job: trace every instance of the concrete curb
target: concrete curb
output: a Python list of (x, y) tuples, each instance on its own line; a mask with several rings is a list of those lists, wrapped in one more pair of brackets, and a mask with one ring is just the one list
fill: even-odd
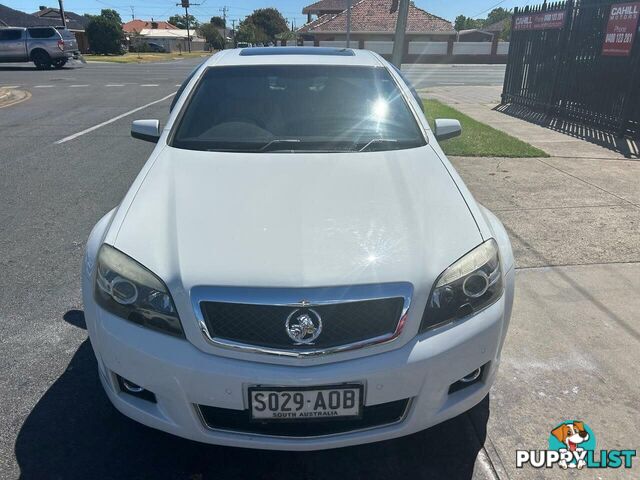
[(12, 106), (27, 100), (32, 96), (28, 91), (15, 89), (0, 88), (0, 108)]

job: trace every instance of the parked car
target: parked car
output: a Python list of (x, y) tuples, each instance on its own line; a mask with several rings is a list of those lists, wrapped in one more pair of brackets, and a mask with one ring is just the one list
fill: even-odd
[(247, 48), (251, 47), (251, 44), (247, 42), (238, 42), (236, 46), (238, 48)]
[(162, 45), (152, 42), (148, 42), (147, 44), (150, 52), (164, 53), (168, 53), (167, 52), (166, 48)]
[(73, 33), (65, 29), (58, 29), (54, 27), (31, 27), (29, 28), (0, 28), (0, 62), (33, 62), (38, 69), (62, 68), (70, 58), (79, 56), (77, 42)]
[(497, 371), (511, 313), (514, 287), (514, 260), (507, 233), (498, 218), (474, 199), (437, 143), (460, 134), (459, 121), (438, 119), (432, 131), (408, 85), (382, 56), (363, 50), (285, 47), (224, 50), (203, 63), (185, 84), (163, 129), (158, 120), (134, 120), (131, 136), (158, 144), (122, 202), (97, 223), (87, 241), (82, 278), (85, 319), (105, 392), (119, 411), (146, 425), (201, 442), (264, 449), (309, 450), (341, 447), (409, 435), (458, 415), (480, 402), (488, 393)]

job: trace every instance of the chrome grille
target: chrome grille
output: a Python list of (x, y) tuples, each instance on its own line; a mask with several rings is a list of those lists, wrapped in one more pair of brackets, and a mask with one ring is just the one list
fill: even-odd
[[(373, 300), (308, 307), (300, 307), (242, 304), (215, 302), (202, 302), (201, 307), (209, 331), (214, 337), (251, 345), (275, 348), (290, 348), (294, 346), (298, 349), (328, 348), (357, 342), (386, 335), (393, 334), (400, 318), (404, 302), (403, 298), (392, 298), (388, 299)], [(296, 316), (309, 314), (311, 309), (316, 312), (322, 319), (322, 331), (313, 343), (296, 345), (286, 332), (285, 323), (289, 315), (294, 312)]]
[(192, 302), (204, 336), (209, 342), (219, 346), (262, 353), (295, 356), (304, 356), (331, 353), (389, 341), (397, 337), (401, 332), (411, 300), (412, 286), (407, 283), (386, 284), (340, 287), (287, 289), (281, 288), (194, 287), (191, 292)]

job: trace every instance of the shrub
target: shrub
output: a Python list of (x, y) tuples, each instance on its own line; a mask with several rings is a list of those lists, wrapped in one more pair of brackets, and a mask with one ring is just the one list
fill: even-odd
[(98, 54), (122, 54), (122, 42), (123, 34), (121, 25), (112, 18), (108, 16), (93, 16), (86, 29), (87, 35), (91, 50)]

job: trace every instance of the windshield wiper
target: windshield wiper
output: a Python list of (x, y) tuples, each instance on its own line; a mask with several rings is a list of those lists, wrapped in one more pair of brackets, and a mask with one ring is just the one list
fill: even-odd
[(261, 147), (256, 150), (257, 151), (266, 151), (270, 149), (270, 147), (275, 146), (282, 144), (296, 144), (301, 142), (301, 140), (299, 139), (275, 139), (273, 140), (268, 142)]
[(396, 143), (399, 141), (396, 139), (374, 138), (367, 143), (361, 148), (357, 151), (362, 152), (366, 150), (372, 145), (382, 143)]

